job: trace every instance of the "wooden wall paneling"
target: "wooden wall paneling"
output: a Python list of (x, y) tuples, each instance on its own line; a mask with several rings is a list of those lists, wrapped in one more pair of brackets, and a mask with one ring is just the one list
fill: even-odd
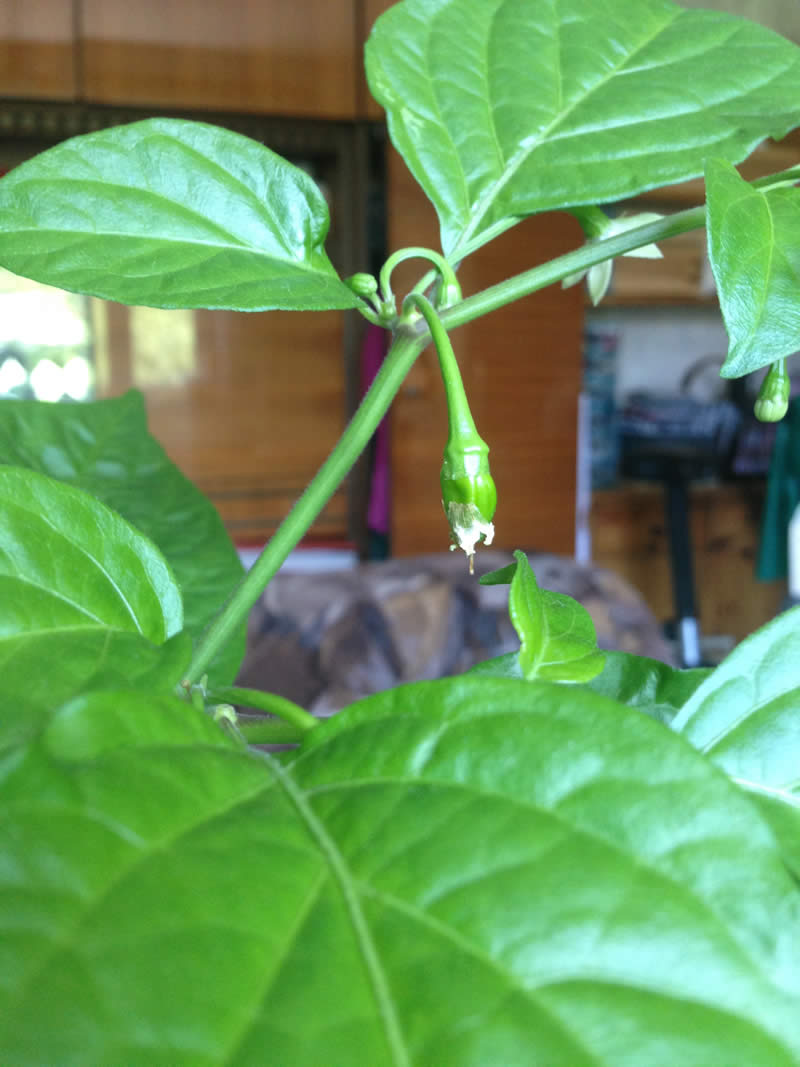
[[(667, 539), (663, 489), (656, 485), (637, 485), (636, 490), (616, 489), (593, 492), (591, 520), (593, 562), (614, 571), (632, 583), (640, 592), (657, 618), (662, 622), (674, 617), (673, 592)], [(702, 534), (697, 510), (692, 508), (690, 522), (694, 544)]]
[(237, 111), (333, 119), (354, 118), (357, 112), (355, 0), (193, 0), (136, 0), (75, 0), (80, 4), (82, 45), (83, 97), (90, 102)]
[(703, 539), (696, 547), (702, 626), (709, 633), (733, 635), (738, 642), (775, 615), (786, 592), (786, 583), (782, 581), (762, 582), (756, 581), (754, 572), (764, 498), (764, 484), (759, 483), (726, 486), (714, 491), (697, 492), (698, 503), (705, 511)]
[[(571, 554), (574, 546), (577, 403), (581, 374), (582, 296), (579, 288), (551, 287), (455, 331), (453, 341), (479, 432), (487, 440), (499, 501), (495, 519), (498, 547), (548, 550)], [(392, 554), (400, 555), (441, 550), (448, 545), (448, 532), (440, 503), (439, 474), (447, 429), (445, 399), (433, 350), (422, 355), (398, 396), (392, 408)], [(466, 260), (459, 274), (466, 295), (578, 245), (582, 237), (573, 219), (559, 215), (546, 215), (526, 220)], [(438, 228), (432, 208), (395, 152), (389, 156), (389, 248), (411, 245), (438, 247)], [(422, 263), (408, 264), (395, 271), (396, 293), (405, 293), (425, 269)]]
[[(717, 306), (716, 289), (708, 257), (705, 228), (678, 235), (662, 243), (663, 258), (645, 261), (636, 258), (623, 256), (616, 259), (608, 293), (603, 302), (602, 307), (663, 304), (699, 304), (712, 307)], [(675, 208), (669, 205), (663, 212), (669, 215)], [(588, 306), (591, 302), (587, 292), (584, 298)]]
[(381, 119), (384, 114), (383, 110), (371, 95), (367, 83), (364, 65), (364, 45), (377, 18), (386, 10), (395, 4), (396, 0), (357, 0), (358, 8), (358, 46), (356, 58), (356, 73), (359, 115), (371, 119)]
[[(241, 314), (224, 312), (164, 311), (97, 302), (94, 315), (104, 320), (95, 331), (98, 347), (101, 395), (115, 395), (132, 387), (141, 389), (146, 400), (150, 428), (173, 460), (212, 498), (234, 539), (241, 543), (263, 542), (270, 536), (327, 455), (341, 431), (346, 417), (343, 364), (343, 315), (337, 312)], [(348, 540), (347, 488), (342, 486), (309, 533), (311, 538), (340, 541)]]
[[(690, 489), (690, 526), (693, 544), (693, 564), (701, 634), (728, 634), (739, 641), (774, 616), (785, 593), (785, 581), (763, 583), (755, 580), (754, 565), (758, 542), (763, 485), (746, 483), (720, 486), (695, 485)], [(654, 484), (638, 483), (594, 493), (591, 518), (594, 563), (612, 569), (628, 580), (640, 591), (657, 618), (663, 622), (674, 618), (675, 614), (662, 488)]]
[(29, 98), (61, 99), (74, 100), (77, 91), (74, 40), (73, 0), (4, 0), (0, 6), (0, 95)]

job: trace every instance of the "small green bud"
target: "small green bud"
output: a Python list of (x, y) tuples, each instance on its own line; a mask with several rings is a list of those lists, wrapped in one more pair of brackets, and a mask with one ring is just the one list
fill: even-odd
[(378, 291), (378, 282), (372, 275), (363, 272), (359, 272), (345, 279), (344, 282), (355, 294), (369, 301)]
[(764, 422), (776, 422), (781, 420), (787, 412), (791, 385), (789, 376), (786, 372), (784, 360), (778, 360), (771, 365), (770, 369), (762, 382), (754, 407), (754, 413), (757, 419)]
[(463, 299), (460, 285), (454, 274), (450, 279), (441, 278), (437, 293), (436, 301), (436, 305), (439, 310), (443, 310), (451, 307), (458, 303)]
[(471, 574), (473, 572), (475, 548), (481, 541), (488, 546), (494, 538), (493, 520), (497, 503), (497, 491), (488, 465), (488, 447), (476, 434), (473, 440), (459, 447), (459, 437), (451, 438), (446, 449), (440, 476), (443, 506), (450, 527), (453, 543), (450, 550), (461, 548), (468, 556)]

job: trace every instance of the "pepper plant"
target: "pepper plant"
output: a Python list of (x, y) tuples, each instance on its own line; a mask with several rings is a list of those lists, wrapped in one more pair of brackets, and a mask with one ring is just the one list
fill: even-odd
[[(452, 417), (441, 486), (456, 538), (471, 555), (494, 519), (490, 476), (449, 347), (458, 326), (491, 311), (502, 331), (504, 304), (695, 227), (705, 227), (730, 347), (721, 374), (734, 377), (771, 365), (758, 410), (774, 419), (786, 405), (785, 355), (800, 347), (800, 168), (748, 184), (734, 168), (766, 136), (781, 138), (799, 122), (800, 50), (747, 21), (652, 0), (404, 0), (379, 18), (366, 47), (367, 75), (396, 145), (438, 212), (442, 249), (399, 249), (378, 277), (340, 278), (323, 249), (329, 216), (310, 178), (256, 142), (200, 123), (157, 119), (71, 139), (0, 179), (0, 264), (30, 278), (132, 304), (251, 311), (352, 308), (393, 332), (389, 354), (368, 395), (322, 469), (246, 578), (213, 510), (148, 435), (138, 395), (67, 407), (6, 400), (0, 406), (0, 812), (0, 1061), (5, 1065), (80, 1065), (502, 1066), (800, 1065), (800, 615), (790, 610), (748, 639), (714, 671), (687, 671), (597, 648), (590, 619), (577, 603), (539, 588), (523, 554), (487, 580), (506, 583), (520, 650), (459, 677), (410, 685), (363, 700), (323, 723), (278, 697), (234, 687), (247, 612), (364, 447), (420, 351), (433, 338), (441, 356)], [(583, 220), (588, 240), (570, 253), (462, 299), (457, 264), (525, 216), (557, 208)], [(704, 206), (623, 226), (604, 223), (601, 206), (705, 173)], [(393, 293), (391, 267), (413, 254), (425, 261), (412, 293)], [(256, 731), (238, 722), (232, 705), (243, 702), (273, 713)], [(252, 748), (254, 740), (295, 742), (279, 756)]]

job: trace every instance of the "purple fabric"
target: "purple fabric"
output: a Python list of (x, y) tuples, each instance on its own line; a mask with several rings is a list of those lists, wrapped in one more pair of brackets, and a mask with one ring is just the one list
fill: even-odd
[[(389, 418), (388, 413), (382, 420), (375, 433), (373, 457), (367, 515), (368, 528), (380, 534), (388, 535), (390, 527), (390, 455)], [(362, 349), (361, 372), (362, 396), (368, 389), (378, 372), (386, 352), (388, 334), (386, 330), (375, 325), (370, 325), (365, 336)]]

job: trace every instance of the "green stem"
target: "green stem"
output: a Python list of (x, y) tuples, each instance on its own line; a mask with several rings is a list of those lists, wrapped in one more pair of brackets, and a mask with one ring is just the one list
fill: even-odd
[(475, 424), (467, 401), (459, 368), (448, 334), (437, 312), (427, 298), (419, 292), (413, 291), (405, 298), (402, 312), (406, 314), (411, 306), (415, 306), (422, 314), (430, 331), (437, 353), (446, 394), (450, 434), (477, 435)]
[(318, 725), (317, 719), (299, 705), (277, 694), (233, 686), (210, 687), (206, 695), (207, 702), (231, 704), (256, 709), (279, 717), (304, 733)]
[(185, 688), (197, 682), (221, 648), (225, 645), (285, 560), (289, 553), (301, 540), (365, 448), (418, 355), (428, 342), (428, 335), (404, 330), (399, 331), (370, 388), (335, 447), (247, 574), (199, 640), (183, 682)]
[(394, 268), (402, 262), (411, 258), (423, 258), (434, 264), (440, 280), (440, 287), (437, 299), (438, 306), (447, 307), (461, 299), (460, 284), (453, 268), (441, 254), (427, 248), (415, 246), (398, 250), (388, 258), (381, 269), (379, 277), (380, 295), (384, 302), (392, 301), (391, 275)]
[(775, 188), (788, 185), (793, 185), (800, 181), (800, 167), (797, 166), (753, 180), (751, 184), (753, 187), (761, 190)]
[(456, 306), (443, 311), (441, 316), (444, 326), (449, 329), (465, 324), (573, 274), (581, 272), (596, 264), (654, 242), (661, 241), (704, 225), (706, 220), (706, 206), (699, 206), (640, 226), (608, 238), (588, 242), (576, 250), (558, 257), (546, 263), (521, 273), (463, 300)]
[(284, 721), (271, 719), (263, 719), (247, 721), (240, 718), (236, 726), (249, 745), (274, 744), (296, 744), (302, 741), (305, 732)]
[[(183, 683), (187, 687), (196, 682), (248, 613), (290, 552), (304, 535), (366, 446), (416, 358), (429, 341), (428, 332), (416, 333), (407, 325), (398, 330), (393, 344), (364, 400), (332, 452), (246, 576), (200, 639)], [(441, 323), (445, 330), (460, 326), (604, 260), (704, 225), (706, 217), (705, 207), (697, 207), (644, 225), (609, 238), (591, 242), (574, 251), (497, 284), (442, 311)], [(417, 254), (434, 262), (442, 258), (426, 249), (403, 249), (386, 261), (393, 266), (404, 259)], [(382, 283), (389, 275), (385, 267), (381, 274)]]

